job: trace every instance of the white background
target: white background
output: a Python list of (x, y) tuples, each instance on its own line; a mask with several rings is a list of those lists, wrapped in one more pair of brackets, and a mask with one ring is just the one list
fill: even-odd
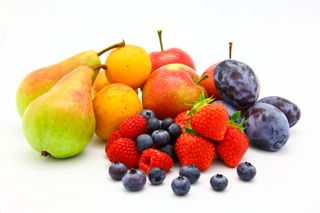
[[(319, 128), (319, 93), (320, 9), (319, 0), (310, 0), (256, 1), (252, 0), (232, 1), (165, 1), (120, 1), (75, 0), (71, 1), (12, 0), (8, 1), (0, 0), (0, 67), (1, 73), (0, 94), (0, 213), (41, 212), (109, 212), (114, 211), (125, 212), (193, 212), (200, 211), (215, 212), (219, 211), (254, 212), (303, 212), (319, 212), (319, 162), (320, 141), (318, 136)], [(159, 49), (156, 30), (162, 28), (165, 48), (178, 47), (187, 51), (194, 58), (199, 75), (212, 64), (226, 58), (228, 53), (228, 41), (234, 41), (233, 57), (250, 65), (259, 77), (261, 84), (261, 96), (274, 95), (282, 96), (298, 104), (302, 111), (302, 117), (299, 123), (291, 129), (291, 136), (286, 146), (278, 153), (269, 153), (250, 148), (244, 158), (254, 164), (257, 169), (257, 175), (252, 183), (241, 182), (237, 177), (235, 169), (229, 169), (216, 160), (208, 171), (203, 173), (199, 182), (191, 188), (190, 193), (185, 197), (176, 197), (171, 190), (170, 185), (172, 179), (177, 176), (178, 166), (171, 170), (162, 186), (154, 187), (148, 183), (142, 192), (134, 193), (126, 192), (121, 183), (112, 181), (107, 174), (109, 163), (105, 157), (103, 144), (96, 138), (80, 156), (65, 160), (45, 159), (31, 149), (24, 138), (19, 117), (15, 105), (15, 93), (21, 79), (29, 72), (37, 68), (57, 62), (78, 52), (90, 49), (99, 50), (124, 38), (127, 43), (140, 45), (149, 52)], [(221, 173), (228, 177), (229, 185), (226, 191), (221, 194), (210, 190), (209, 180), (212, 174)]]

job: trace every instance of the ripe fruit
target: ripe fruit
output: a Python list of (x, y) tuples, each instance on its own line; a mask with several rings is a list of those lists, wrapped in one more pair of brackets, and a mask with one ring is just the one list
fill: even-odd
[(101, 139), (108, 140), (111, 134), (119, 128), (121, 123), (127, 118), (132, 115), (139, 114), (142, 110), (142, 105), (140, 100), (138, 96), (134, 90), (130, 87), (124, 84), (117, 83), (119, 84), (112, 84), (108, 85), (101, 90), (97, 93), (93, 100), (94, 111), (96, 120), (96, 133)]
[(214, 153), (215, 151), (213, 143), (201, 137), (188, 133), (184, 133), (179, 136), (179, 137), (175, 145), (175, 151), (181, 165), (182, 166), (193, 165), (197, 167), (200, 171), (204, 171), (209, 168), (214, 158)]
[(218, 174), (216, 175), (211, 177), (210, 182), (211, 186), (213, 189), (213, 190), (217, 191), (221, 191), (225, 190), (226, 186), (227, 188), (228, 183), (228, 179), (224, 176), (222, 174)]
[(125, 119), (121, 124), (119, 129), (122, 136), (128, 138), (135, 140), (138, 136), (139, 135), (147, 132), (146, 125), (147, 123), (143, 116), (139, 115), (134, 115)]
[(252, 164), (248, 162), (244, 162), (244, 163), (239, 164), (237, 168), (237, 173), (240, 179), (246, 181), (250, 181), (255, 177), (256, 173), (256, 169)]
[(148, 119), (146, 129), (147, 127), (147, 131), (150, 133), (152, 133), (156, 130), (157, 130), (161, 128), (161, 121), (155, 117), (151, 117), (153, 118)]
[(148, 109), (144, 109), (140, 114), (147, 120), (149, 120), (151, 118), (155, 117), (155, 114), (152, 110)]
[(201, 80), (193, 69), (185, 65), (179, 64), (175, 64), (170, 64), (163, 66), (152, 73), (147, 80), (143, 88), (142, 95), (143, 104), (144, 108), (147, 108), (153, 110), (159, 119), (164, 119), (169, 117), (173, 118), (179, 113), (190, 109), (191, 107), (186, 104), (193, 104), (195, 100), (197, 100), (200, 94), (204, 91), (206, 92), (199, 84)]
[(107, 151), (107, 155), (109, 159), (112, 163), (119, 162), (123, 163), (127, 168), (137, 168), (140, 156), (140, 155), (135, 146), (135, 142), (133, 140), (126, 138), (121, 138), (117, 140), (109, 147)]
[(289, 125), (288, 121), (286, 117), (280, 110), (273, 106), (269, 104), (263, 103), (257, 103), (246, 111), (245, 115), (246, 119), (245, 126), (246, 127), (245, 132), (249, 139), (250, 143), (265, 151), (277, 151), (281, 149), (286, 143), (289, 137)]
[(198, 168), (193, 165), (186, 165), (188, 166), (184, 166), (180, 168), (179, 175), (182, 176), (187, 177), (190, 181), (191, 184), (193, 184), (197, 182), (200, 177), (200, 172)]
[(178, 124), (174, 123), (172, 124), (168, 127), (168, 131), (170, 135), (171, 139), (177, 139), (180, 135), (182, 131), (181, 130), (180, 126)]
[(165, 130), (159, 129), (161, 130), (157, 130), (152, 133), (152, 138), (155, 144), (159, 145), (159, 146), (168, 144), (170, 141), (170, 137), (169, 133)]
[(166, 176), (165, 172), (160, 168), (156, 167), (155, 167), (151, 169), (148, 175), (148, 178), (151, 184), (154, 185), (160, 185), (164, 180)]
[(152, 64), (152, 72), (161, 67), (168, 64), (177, 63), (183, 64), (190, 67), (190, 68), (195, 69), (195, 66), (193, 61), (191, 57), (184, 51), (180, 49), (176, 48), (172, 48), (165, 50), (163, 48), (162, 38), (161, 33), (162, 35), (162, 30), (158, 30), (158, 34), (161, 50), (160, 52), (154, 52), (150, 53), (150, 56)]
[(109, 174), (113, 180), (122, 180), (123, 176), (127, 173), (127, 167), (123, 164), (119, 162), (116, 162), (114, 163), (110, 166), (108, 172), (109, 170)]
[(134, 169), (130, 169), (124, 176), (122, 180), (122, 182), (125, 188), (129, 191), (136, 192), (134, 191), (139, 191), (145, 186), (146, 182), (146, 177), (144, 173), (138, 170)]
[(173, 165), (173, 161), (170, 156), (169, 156), (165, 153), (155, 149), (151, 148), (150, 149), (144, 150), (139, 160), (139, 168), (145, 172), (147, 175), (151, 169), (155, 167), (158, 167), (162, 169), (166, 172), (168, 172), (171, 168)]
[(95, 94), (99, 92), (101, 89), (110, 84), (110, 83), (106, 77), (105, 72), (105, 70), (101, 70), (97, 76), (92, 87), (93, 87), (93, 93), (95, 97)]
[(118, 139), (123, 137), (120, 132), (120, 130), (115, 130), (117, 131), (113, 132), (109, 138), (109, 139), (106, 144), (105, 149), (106, 154), (107, 152), (107, 151), (112, 144), (117, 140), (118, 140)]
[(213, 96), (215, 100), (217, 100), (221, 99), (221, 98), (218, 92), (214, 82), (214, 77), (213, 79), (215, 69), (218, 64), (218, 63), (215, 64), (211, 66), (203, 73), (201, 77), (202, 77), (207, 74), (208, 78), (204, 79), (200, 84), (205, 88), (208, 94), (208, 98), (209, 97)]
[(161, 124), (161, 128), (165, 130), (168, 130), (169, 126), (174, 123), (174, 119), (170, 118), (167, 118), (163, 120)]
[(172, 144), (168, 144), (158, 147), (159, 150), (165, 153), (171, 157), (172, 159), (176, 159), (175, 152), (175, 150)]
[(115, 49), (109, 53), (105, 63), (106, 67), (107, 65), (106, 75), (108, 79), (111, 83), (122, 83), (128, 85), (134, 89), (136, 89), (142, 86), (150, 74), (151, 70), (151, 61), (149, 56), (147, 52), (142, 48), (138, 46), (132, 45), (127, 45), (120, 48)]
[(179, 125), (182, 131), (184, 131), (187, 127), (186, 123), (191, 121), (191, 117), (188, 113), (188, 111), (186, 111), (179, 113), (175, 118), (175, 122)]
[(270, 104), (274, 106), (284, 113), (288, 120), (290, 128), (291, 127), (293, 126), (299, 121), (301, 114), (300, 110), (298, 106), (292, 102), (284, 98), (276, 96), (268, 96), (270, 97), (266, 97), (259, 100), (258, 103), (265, 103)]
[(142, 151), (152, 147), (153, 143), (153, 140), (151, 136), (147, 134), (141, 134), (143, 135), (139, 135), (136, 140), (136, 147), (140, 153), (141, 151), (142, 153)]
[(181, 176), (176, 177), (178, 178), (173, 179), (172, 184), (171, 182), (171, 187), (174, 193), (179, 196), (183, 196), (187, 194), (190, 190), (191, 186), (191, 184), (188, 178)]

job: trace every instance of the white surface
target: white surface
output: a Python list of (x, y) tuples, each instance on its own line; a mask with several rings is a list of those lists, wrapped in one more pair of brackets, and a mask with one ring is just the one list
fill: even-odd
[[(1, 133), (0, 152), (0, 213), (41, 212), (109, 212), (113, 211), (166, 212), (172, 211), (189, 212), (203, 211), (272, 212), (289, 211), (302, 212), (319, 212), (319, 158), (318, 115), (319, 98), (318, 79), (319, 68), (320, 6), (317, 0), (256, 1), (252, 0), (236, 1), (118, 1), (42, 1), (38, 0), (18, 1), (12, 0), (6, 2), (0, 0), (0, 62), (1, 76), (0, 129)], [(246, 62), (256, 71), (262, 85), (261, 96), (274, 95), (282, 96), (298, 104), (302, 111), (302, 118), (298, 125), (291, 129), (291, 136), (287, 144), (279, 153), (269, 153), (250, 148), (244, 159), (253, 163), (257, 169), (257, 175), (254, 181), (250, 183), (240, 182), (234, 169), (225, 168), (219, 161), (215, 161), (209, 170), (203, 173), (198, 184), (193, 185), (188, 196), (180, 198), (173, 195), (170, 186), (171, 180), (177, 176), (177, 167), (170, 172), (162, 186), (153, 187), (148, 183), (143, 191), (136, 193), (127, 193), (119, 182), (112, 182), (107, 173), (109, 163), (105, 157), (102, 143), (95, 139), (82, 154), (72, 159), (64, 160), (44, 159), (31, 149), (24, 138), (21, 127), (21, 122), (15, 107), (15, 93), (20, 80), (29, 72), (37, 68), (51, 64), (85, 49), (99, 50), (112, 43), (124, 38), (126, 42), (142, 46), (148, 51), (159, 50), (156, 31), (159, 27), (163, 29), (164, 48), (178, 47), (190, 53), (196, 63), (199, 74), (212, 64), (227, 57), (227, 41), (234, 41), (233, 58)], [(212, 174), (221, 173), (229, 178), (229, 186), (224, 193), (216, 193), (210, 189), (209, 180)]]

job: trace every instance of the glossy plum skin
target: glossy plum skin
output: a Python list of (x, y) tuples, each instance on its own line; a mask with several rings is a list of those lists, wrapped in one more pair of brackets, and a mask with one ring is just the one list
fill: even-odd
[(263, 98), (257, 102), (261, 103), (265, 103), (270, 104), (274, 106), (284, 113), (288, 120), (289, 124), (290, 127), (294, 126), (299, 120), (301, 116), (301, 112), (299, 107), (297, 105), (290, 101), (284, 98), (277, 96), (271, 96)]
[(281, 149), (286, 143), (289, 137), (289, 124), (286, 117), (280, 110), (273, 106), (269, 104), (263, 103), (257, 103), (246, 111), (245, 116), (246, 120), (245, 125), (245, 132), (250, 142), (250, 143), (263, 150), (268, 151), (277, 151)]
[(258, 80), (253, 70), (247, 65), (241, 62), (234, 60), (225, 60), (217, 65), (214, 74), (214, 83), (222, 99), (229, 103), (233, 106), (238, 109), (245, 109), (249, 107), (255, 103), (258, 98), (259, 94), (259, 85)]

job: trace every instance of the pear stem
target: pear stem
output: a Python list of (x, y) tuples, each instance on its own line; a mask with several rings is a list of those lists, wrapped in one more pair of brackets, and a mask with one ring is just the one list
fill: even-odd
[(157, 31), (160, 45), (161, 53), (164, 49), (163, 48), (162, 35), (162, 30), (161, 29)]
[(100, 64), (100, 65), (93, 67), (94, 73), (92, 77), (92, 85), (93, 85), (99, 73), (101, 68), (105, 70), (107, 69), (107, 66), (103, 64)]
[(233, 58), (232, 57), (232, 48), (233, 42), (229, 42), (229, 59)]
[(98, 52), (97, 55), (100, 56), (106, 52), (112, 49), (125, 46), (125, 42), (123, 39), (121, 42), (114, 44)]

